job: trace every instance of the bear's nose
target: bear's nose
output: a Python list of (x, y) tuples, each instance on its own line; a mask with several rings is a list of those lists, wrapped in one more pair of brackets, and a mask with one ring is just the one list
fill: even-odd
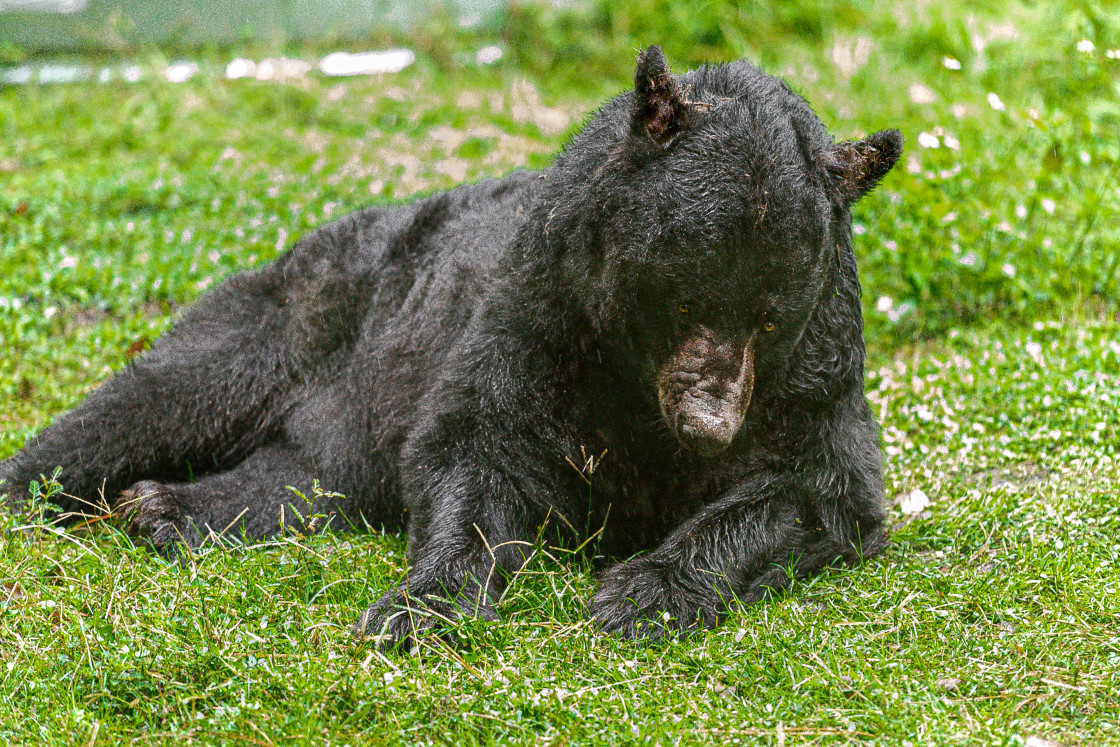
[[(719, 431), (714, 432), (698, 427), (694, 424), (686, 421), (679, 424), (678, 429), (678, 440), (688, 449), (702, 456), (708, 457), (713, 456), (725, 450), (731, 442), (731, 438), (723, 436)], [(733, 430), (729, 435), (734, 436)]]

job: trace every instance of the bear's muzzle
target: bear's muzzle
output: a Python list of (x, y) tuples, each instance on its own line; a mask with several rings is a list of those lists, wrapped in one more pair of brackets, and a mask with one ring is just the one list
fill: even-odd
[(680, 443), (687, 449), (703, 456), (713, 456), (727, 449), (743, 422), (751, 400), (754, 382), (754, 334), (744, 341), (719, 334), (701, 324), (660, 369), (658, 380), (659, 403), (663, 416)]

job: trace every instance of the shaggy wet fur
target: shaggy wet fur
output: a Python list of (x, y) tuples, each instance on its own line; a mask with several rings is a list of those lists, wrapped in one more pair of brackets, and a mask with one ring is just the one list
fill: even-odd
[[(605, 630), (627, 636), (658, 635), (714, 625), (733, 603), (749, 603), (831, 563), (857, 561), (882, 549), (884, 511), (878, 431), (864, 397), (860, 290), (850, 238), (850, 207), (894, 166), (903, 144), (896, 130), (836, 145), (802, 98), (744, 61), (671, 76), (656, 46), (639, 56), (635, 90), (608, 102), (545, 172), (519, 172), (394, 207), (371, 207), (317, 229), (269, 266), (233, 276), (190, 308), (162, 340), (0, 465), (9, 503), (19, 503), (31, 481), (61, 465), (68, 511), (104, 495), (115, 498), (127, 530), (169, 554), (224, 536), (261, 538), (310, 523), (310, 514), (335, 515), (330, 525), (408, 528), (409, 574), (362, 615), (355, 630), (388, 646), (409, 642), (444, 616), (496, 616), (494, 602), (543, 526), (547, 540), (575, 545), (601, 527), (599, 550), (621, 561), (605, 571), (587, 613)], [(587, 454), (604, 455), (593, 475), (593, 503), (579, 470)], [(315, 478), (327, 490), (308, 508), (288, 487), (312, 497)]]

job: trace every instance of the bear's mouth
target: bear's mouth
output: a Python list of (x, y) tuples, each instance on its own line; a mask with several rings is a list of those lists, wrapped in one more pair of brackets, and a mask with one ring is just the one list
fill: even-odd
[(728, 448), (742, 424), (751, 400), (754, 381), (754, 335), (743, 342), (737, 342), (702, 326), (681, 345), (661, 368), (658, 377), (658, 395), (662, 415), (678, 440), (686, 449), (705, 457), (715, 456)]
[(675, 424), (674, 432), (679, 442), (689, 450), (706, 457), (713, 456), (722, 452), (730, 445), (742, 422), (742, 418), (737, 415), (735, 403), (720, 401), (717, 409), (707, 410), (699, 408), (680, 413)]

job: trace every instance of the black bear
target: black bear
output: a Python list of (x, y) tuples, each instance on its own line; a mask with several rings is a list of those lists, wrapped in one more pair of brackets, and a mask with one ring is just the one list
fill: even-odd
[[(903, 146), (897, 130), (836, 144), (801, 96), (744, 61), (672, 76), (657, 46), (639, 55), (634, 89), (606, 103), (544, 172), (519, 172), (393, 207), (371, 207), (315, 230), (268, 267), (235, 275), (191, 306), (165, 338), (0, 465), (10, 504), (20, 502), (30, 481), (61, 466), (65, 509), (112, 496), (128, 530), (169, 555), (226, 536), (264, 538), (316, 515), (336, 514), (336, 524), (408, 529), (410, 568), (405, 579), (361, 615), (355, 631), (386, 646), (410, 644), (442, 618), (495, 617), (494, 600), (542, 531), (549, 542), (580, 544), (597, 530), (600, 553), (625, 560), (606, 569), (587, 613), (602, 629), (626, 636), (659, 636), (711, 626), (734, 604), (749, 603), (831, 563), (857, 561), (883, 548), (885, 515), (878, 430), (864, 397), (860, 289), (850, 235), (850, 207), (893, 167)], [(291, 487), (317, 499), (312, 507), (294, 501)]]

